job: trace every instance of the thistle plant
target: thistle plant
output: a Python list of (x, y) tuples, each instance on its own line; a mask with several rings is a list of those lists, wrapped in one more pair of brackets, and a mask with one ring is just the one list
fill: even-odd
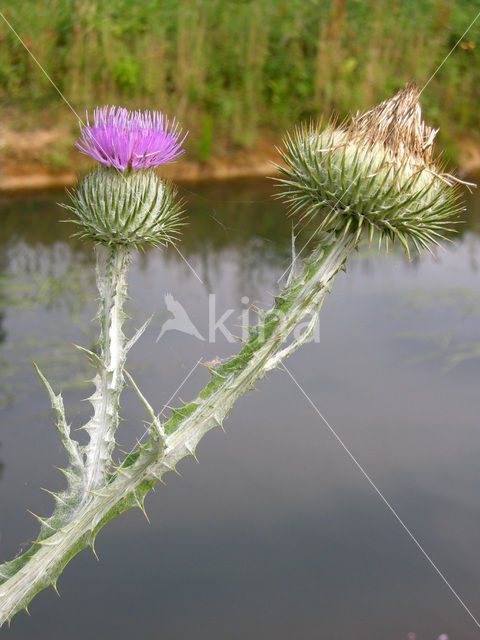
[[(72, 437), (61, 397), (39, 371), (55, 413), (58, 431), (68, 457), (68, 466), (63, 470), (68, 484), (60, 494), (53, 494), (56, 508), (49, 518), (39, 518), (42, 530), (27, 552), (0, 566), (0, 624), (10, 620), (17, 611), (26, 607), (37, 592), (49, 586), (56, 588), (57, 580), (68, 561), (84, 547), (93, 547), (97, 534), (109, 520), (128, 509), (143, 506), (146, 493), (186, 456), (195, 456), (195, 447), (206, 432), (221, 424), (236, 400), (308, 339), (315, 326), (316, 312), (300, 336), (292, 340), (294, 328), (314, 309), (319, 309), (335, 278), (364, 234), (380, 246), (399, 241), (406, 251), (430, 251), (451, 229), (452, 218), (459, 212), (456, 179), (441, 172), (431, 154), (435, 132), (422, 122), (417, 90), (410, 85), (389, 100), (344, 124), (302, 127), (286, 138), (279, 184), (293, 215), (313, 219), (317, 228), (315, 249), (304, 259), (300, 274), (291, 270), (287, 284), (275, 298), (271, 309), (260, 312), (258, 324), (252, 327), (238, 353), (225, 363), (208, 367), (210, 376), (206, 385), (192, 401), (174, 410), (164, 423), (125, 369), (127, 352), (140, 337), (146, 325), (128, 340), (122, 331), (127, 271), (132, 248), (175, 242), (180, 210), (169, 187), (153, 173), (153, 167), (182, 153), (179, 125), (169, 126), (165, 117), (104, 108), (95, 112), (93, 125), (84, 126), (78, 148), (104, 164), (87, 175), (73, 192), (68, 207), (80, 237), (95, 244), (97, 256), (97, 280), (100, 297), (98, 350), (82, 349), (95, 368), (92, 417), (85, 426), (90, 441), (83, 447)], [(148, 441), (139, 445), (117, 465), (113, 465), (120, 395), (127, 381), (143, 403), (150, 427)]]
[(367, 232), (371, 243), (376, 234), (379, 250), (384, 241), (387, 251), (390, 242), (398, 240), (410, 257), (412, 248), (419, 253), (425, 250), (431, 253), (433, 248), (451, 230), (452, 219), (459, 210), (456, 204), (458, 179), (443, 172), (433, 157), (433, 143), (437, 131), (427, 126), (422, 120), (418, 91), (414, 85), (409, 85), (394, 96), (362, 114), (357, 114), (348, 122), (337, 127), (331, 122), (324, 128), (313, 125), (299, 128), (286, 141), (286, 148), (282, 155), (286, 168), (278, 167), (284, 175), (285, 195), (294, 213), (302, 213), (304, 217), (320, 216), (318, 230), (336, 229), (346, 237), (353, 232), (358, 239), (363, 231)]

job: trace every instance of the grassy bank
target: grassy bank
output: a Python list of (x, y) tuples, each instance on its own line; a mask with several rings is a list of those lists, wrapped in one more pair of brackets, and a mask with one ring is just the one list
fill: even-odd
[[(260, 134), (275, 135), (298, 121), (335, 111), (342, 117), (350, 111), (369, 106), (414, 78), (422, 87), (480, 10), (480, 0), (146, 0), (137, 4), (127, 0), (19, 0), (2, 8), (6, 16), (78, 112), (99, 103), (120, 103), (137, 107), (154, 107), (176, 114), (191, 132), (190, 147), (201, 160), (233, 146), (248, 147), (255, 144)], [(441, 128), (443, 144), (451, 158), (455, 155), (455, 141), (462, 132), (476, 132), (480, 118), (480, 18), (429, 84), (421, 99), (428, 119)], [(58, 95), (6, 25), (0, 19), (0, 97), (6, 114), (20, 126), (28, 128), (43, 120), (71, 117)]]

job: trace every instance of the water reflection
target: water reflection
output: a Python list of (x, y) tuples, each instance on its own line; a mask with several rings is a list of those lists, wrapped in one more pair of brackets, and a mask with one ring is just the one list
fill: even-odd
[(5, 315), (4, 313), (0, 313), (0, 344), (4, 342), (6, 337), (6, 332), (3, 326)]
[[(47, 592), (32, 603), (32, 619), (20, 616), (14, 622), (8, 638), (63, 638), (68, 624), (70, 638), (156, 636), (159, 625), (166, 640), (194, 636), (211, 640), (250, 638), (405, 639), (410, 629), (432, 640), (445, 630), (452, 640), (476, 638), (474, 626), (367, 485), (287, 377), (276, 372), (236, 406), (226, 425), (227, 435), (213, 433), (199, 446), (200, 465), (189, 462), (148, 500), (150, 527), (134, 511), (113, 522), (98, 538), (99, 563), (84, 553), (68, 567), (60, 582), (62, 600)], [(478, 340), (480, 305), (478, 279), (480, 202), (474, 194), (454, 245), (436, 261), (426, 259), (408, 264), (400, 254), (384, 258), (365, 247), (352, 261), (347, 279), (340, 274), (321, 314), (321, 344), (307, 346), (290, 359), (289, 368), (471, 607), (480, 600), (480, 561), (477, 554), (480, 519), (478, 361), (463, 362), (444, 375), (427, 336), (449, 336), (449, 349)], [(89, 412), (88, 404), (80, 402), (90, 388), (77, 386), (89, 374), (69, 343), (91, 344), (95, 292), (90, 248), (69, 238), (72, 229), (56, 221), (64, 214), (54, 206), (62, 193), (4, 199), (0, 242), (5, 340), (0, 346), (1, 376), (15, 397), (0, 410), (1, 455), (6, 464), (0, 489), (0, 560), (16, 555), (19, 541), (33, 539), (36, 526), (24, 515), (26, 508), (44, 515), (52, 505), (37, 487), (58, 488), (63, 481), (51, 466), (64, 463), (45, 397), (31, 370), (31, 358), (39, 362), (56, 387), (65, 387), (66, 412), (75, 427)], [(290, 258), (291, 224), (281, 204), (271, 200), (271, 187), (248, 182), (183, 189), (191, 224), (185, 227), (181, 252), (203, 280), (201, 284), (177, 252), (148, 251), (136, 257), (131, 273), (131, 329), (156, 310), (158, 314), (129, 360), (144, 393), (161, 409), (197, 361), (223, 357), (236, 348), (219, 339), (213, 344), (173, 331), (155, 342), (165, 317), (164, 292), (174, 293), (204, 336), (209, 290), (217, 294), (217, 314), (230, 307), (240, 312), (242, 295), (265, 306)], [(141, 409), (127, 389), (123, 403), (121, 442), (127, 449), (139, 436)], [(188, 401), (206, 380), (200, 366), (177, 395)], [(300, 248), (312, 233), (309, 227), (298, 240)]]

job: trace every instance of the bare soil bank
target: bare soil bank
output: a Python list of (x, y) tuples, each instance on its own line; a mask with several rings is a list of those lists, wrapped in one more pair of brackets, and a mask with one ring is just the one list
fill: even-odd
[[(60, 129), (22, 132), (0, 130), (0, 191), (5, 192), (67, 187), (75, 184), (79, 176), (92, 166), (89, 159), (70, 148), (67, 152), (59, 150), (62, 139), (70, 140), (71, 136), (68, 131)], [(194, 182), (212, 180), (223, 180), (247, 177), (262, 177), (276, 174), (274, 163), (279, 161), (279, 155), (275, 148), (279, 141), (263, 141), (252, 150), (235, 150), (230, 153), (201, 162), (188, 160), (188, 148), (185, 157), (176, 162), (160, 167), (161, 176), (179, 182)]]
[[(69, 137), (68, 132), (59, 128), (24, 132), (0, 130), (0, 192), (8, 192), (67, 187), (75, 184), (79, 176), (87, 170), (90, 165), (87, 159), (74, 150), (65, 153), (59, 157), (57, 149), (60, 141)], [(255, 148), (248, 150), (235, 150), (227, 155), (212, 158), (204, 162), (188, 160), (188, 154), (180, 161), (161, 167), (160, 175), (177, 182), (192, 182), (233, 179), (247, 177), (262, 177), (276, 175), (275, 163), (279, 161), (279, 155), (275, 148), (281, 141), (263, 140)], [(480, 142), (466, 138), (459, 141), (459, 172), (460, 177), (480, 175)]]

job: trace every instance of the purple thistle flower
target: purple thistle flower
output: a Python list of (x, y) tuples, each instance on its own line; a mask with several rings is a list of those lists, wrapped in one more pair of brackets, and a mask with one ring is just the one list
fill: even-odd
[(181, 147), (185, 139), (186, 134), (180, 139), (183, 130), (175, 120), (170, 123), (164, 114), (156, 111), (130, 111), (125, 108), (112, 106), (105, 106), (94, 110), (93, 117), (93, 122), (91, 126), (86, 113), (86, 125), (81, 125), (81, 138), (74, 144), (78, 149), (103, 164), (114, 167), (122, 171), (129, 169), (137, 170), (160, 165), (175, 159), (185, 152)]

